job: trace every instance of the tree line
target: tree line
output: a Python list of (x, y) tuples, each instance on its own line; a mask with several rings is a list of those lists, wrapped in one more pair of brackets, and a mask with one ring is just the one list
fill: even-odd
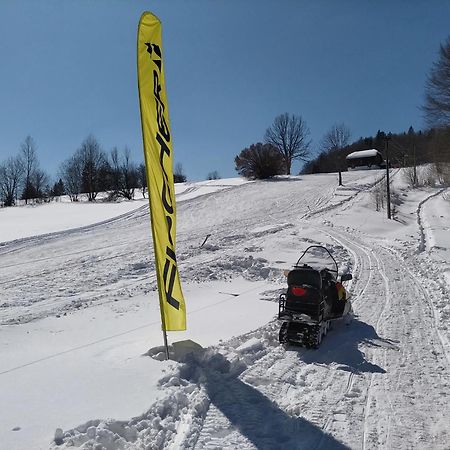
[(109, 192), (109, 200), (122, 198), (130, 200), (134, 198), (136, 188), (140, 189), (144, 197), (147, 188), (146, 173), (144, 162), (138, 165), (132, 161), (130, 148), (126, 147), (121, 150), (115, 147), (108, 153), (103, 150), (94, 135), (89, 135), (71, 157), (67, 159), (61, 164), (59, 172), (65, 191), (72, 201), (78, 201), (81, 194), (86, 195), (88, 201), (95, 201), (100, 192)]
[(48, 174), (40, 168), (36, 144), (31, 136), (27, 136), (21, 145), (18, 154), (9, 158), (0, 164), (0, 200), (4, 206), (14, 206), (18, 200), (24, 200), (26, 205), (29, 201), (39, 202), (46, 201), (60, 195), (67, 194), (72, 201), (78, 201), (80, 194), (85, 194), (89, 201), (94, 201), (100, 191), (109, 191), (111, 197), (132, 199), (136, 188), (142, 189), (144, 195), (147, 184), (144, 164), (137, 165), (131, 160), (130, 151), (127, 147), (121, 151), (114, 147), (108, 154), (103, 150), (95, 137), (90, 134), (72, 156), (61, 164), (59, 170), (59, 179), (51, 185)]
[(367, 137), (361, 137), (353, 142), (338, 146), (322, 146), (318, 155), (303, 166), (301, 173), (305, 174), (335, 172), (346, 170), (346, 156), (352, 152), (370, 149), (376, 149), (386, 158), (386, 139), (389, 138), (389, 159), (392, 167), (405, 167), (430, 163), (450, 162), (447, 149), (450, 142), (450, 127), (438, 128), (431, 128), (425, 131), (417, 131), (411, 126), (407, 131), (399, 133), (390, 133), (380, 130), (373, 136)]
[(343, 123), (337, 123), (331, 126), (319, 143), (316, 155), (312, 158), (310, 132), (303, 117), (285, 113), (275, 118), (273, 123), (266, 131), (263, 142), (255, 143), (244, 149), (235, 157), (235, 168), (238, 173), (247, 178), (267, 178), (283, 174), (290, 174), (293, 159), (305, 162), (300, 173), (306, 174), (328, 172), (339, 172), (347, 170), (346, 157), (351, 152), (375, 148), (385, 156), (386, 142), (389, 137), (389, 158), (392, 165), (400, 167), (414, 166), (426, 163), (433, 163), (438, 172), (447, 171), (450, 160), (450, 37), (440, 46), (439, 57), (430, 70), (425, 86), (425, 101), (422, 109), (428, 128), (424, 131), (415, 131), (412, 126), (405, 132), (393, 134), (380, 130), (373, 136), (360, 138), (352, 142), (350, 129)]
[[(40, 168), (36, 144), (32, 136), (27, 136), (21, 145), (18, 154), (0, 163), (0, 206), (14, 206), (20, 199), (27, 204), (31, 201), (36, 202), (48, 201), (58, 196), (68, 195), (71, 201), (79, 201), (81, 195), (85, 196), (88, 201), (95, 201), (100, 192), (108, 192), (107, 200), (113, 201), (122, 198), (130, 200), (134, 198), (137, 188), (145, 198), (147, 187), (146, 170), (144, 162), (137, 164), (132, 160), (130, 148), (126, 147), (120, 150), (116, 146), (108, 152), (104, 151), (95, 136), (89, 135), (83, 141), (78, 149), (60, 165), (58, 172), (58, 180), (51, 184), (49, 175)], [(186, 178), (181, 163), (176, 163), (174, 170), (174, 182), (185, 182)], [(219, 178), (217, 171), (209, 173), (208, 177)]]
[(36, 147), (34, 141), (31, 136), (27, 136), (23, 143), (21, 144), (19, 153), (15, 156), (10, 157), (0, 165), (0, 200), (4, 206), (11, 206), (15, 204), (18, 198), (25, 200), (25, 204), (31, 199), (37, 198), (42, 199), (51, 195), (51, 189), (49, 186), (49, 177), (40, 167), (36, 152)]

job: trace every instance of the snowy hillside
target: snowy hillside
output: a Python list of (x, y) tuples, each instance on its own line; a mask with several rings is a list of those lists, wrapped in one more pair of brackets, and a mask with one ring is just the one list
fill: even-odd
[[(448, 449), (450, 440), (449, 372), (450, 264), (450, 202), (448, 189), (432, 188), (410, 191), (398, 171), (392, 171), (394, 187), (400, 200), (395, 222), (386, 220), (384, 212), (375, 212), (372, 192), (382, 172), (356, 171), (344, 174), (344, 186), (338, 188), (335, 174), (300, 176), (268, 181), (217, 180), (177, 186), (177, 253), (188, 313), (188, 331), (169, 334), (171, 361), (164, 361), (147, 201), (143, 200), (117, 205), (63, 205), (76, 213), (61, 211), (61, 205), (0, 210), (0, 449), (9, 450), (77, 448), (92, 449), (380, 449)], [(281, 346), (278, 342), (277, 300), (286, 283), (283, 271), (290, 268), (310, 243), (325, 244), (337, 260), (341, 273), (353, 273), (353, 280), (348, 283), (356, 315), (350, 326), (337, 322), (317, 350)]]

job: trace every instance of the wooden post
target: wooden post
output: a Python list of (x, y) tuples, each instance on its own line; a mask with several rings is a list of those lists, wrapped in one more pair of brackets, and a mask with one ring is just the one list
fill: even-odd
[(385, 138), (386, 158), (386, 180), (387, 188), (386, 186), (387, 194), (387, 215), (388, 219), (391, 219), (391, 209), (390, 194), (390, 190), (389, 169), (389, 148), (388, 143), (390, 139), (390, 137), (388, 134)]

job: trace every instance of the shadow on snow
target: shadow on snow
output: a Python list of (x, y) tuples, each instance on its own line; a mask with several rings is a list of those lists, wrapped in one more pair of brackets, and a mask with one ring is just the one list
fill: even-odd
[[(367, 360), (365, 354), (360, 348), (361, 346), (372, 347), (379, 347), (388, 348), (394, 350), (398, 349), (394, 342), (380, 337), (377, 333), (374, 327), (357, 319), (354, 319), (348, 326), (342, 321), (335, 321), (332, 328), (322, 342), (320, 348), (316, 350), (298, 352), (298, 356), (303, 362), (308, 363), (326, 364), (335, 363), (340, 365), (339, 369), (349, 371), (355, 373), (387, 373), (382, 367)], [(296, 347), (290, 347), (293, 351)]]
[(204, 385), (211, 403), (228, 419), (232, 426), (225, 430), (220, 430), (220, 434), (229, 433), (229, 445), (232, 446), (233, 431), (237, 430), (258, 449), (262, 450), (277, 449), (304, 450), (315, 448), (320, 444), (323, 448), (341, 450), (348, 450), (348, 447), (338, 441), (317, 426), (300, 417), (291, 417), (282, 410), (272, 401), (255, 388), (245, 383), (238, 378), (243, 368), (235, 367), (223, 356), (218, 353), (212, 354), (198, 352), (185, 356), (184, 365), (180, 373), (182, 377)]

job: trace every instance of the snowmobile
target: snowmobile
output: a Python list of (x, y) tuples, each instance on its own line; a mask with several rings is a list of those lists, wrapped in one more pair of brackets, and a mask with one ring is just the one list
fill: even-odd
[(312, 245), (305, 250), (292, 269), (287, 274), (287, 281), (288, 287), (286, 293), (280, 295), (278, 320), (283, 321), (279, 334), (280, 343), (304, 346), (308, 348), (318, 348), (324, 336), (330, 327), (331, 321), (351, 316), (352, 310), (350, 299), (342, 283), (352, 279), (352, 275), (348, 273), (342, 275), (338, 282), (338, 265), (328, 249), (322, 246)]

